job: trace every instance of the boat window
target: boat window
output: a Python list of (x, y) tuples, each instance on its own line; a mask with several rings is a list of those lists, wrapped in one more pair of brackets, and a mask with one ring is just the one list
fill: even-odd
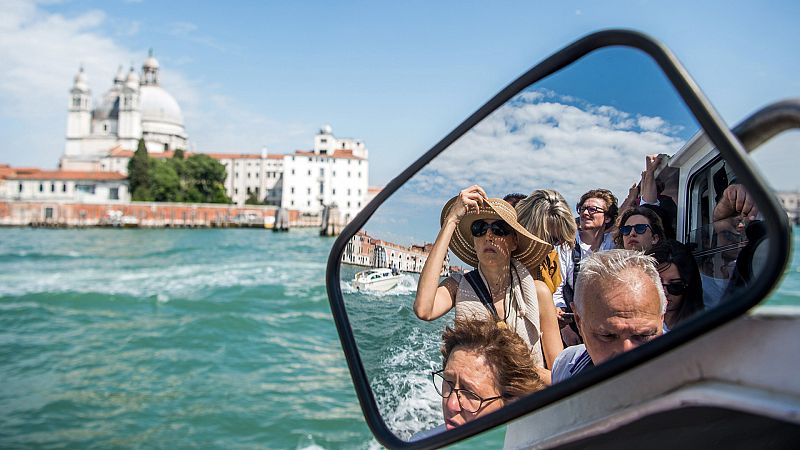
[(740, 251), (748, 243), (744, 230), (750, 220), (739, 216), (729, 217), (715, 220), (715, 209), (722, 198), (726, 189), (736, 187), (735, 175), (722, 159), (717, 158), (692, 176), (689, 182), (690, 201), (688, 215), (689, 223), (687, 241), (695, 256), (703, 279), (704, 293), (704, 302), (708, 308), (717, 304), (734, 272), (736, 261)]

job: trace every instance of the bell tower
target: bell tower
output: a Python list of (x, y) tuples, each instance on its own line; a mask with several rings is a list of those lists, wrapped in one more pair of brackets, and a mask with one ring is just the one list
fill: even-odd
[(81, 146), (80, 140), (90, 135), (91, 131), (91, 92), (87, 83), (87, 78), (82, 65), (74, 78), (74, 82), (70, 94), (66, 135), (67, 140), (65, 152), (66, 155), (76, 155), (80, 154)]

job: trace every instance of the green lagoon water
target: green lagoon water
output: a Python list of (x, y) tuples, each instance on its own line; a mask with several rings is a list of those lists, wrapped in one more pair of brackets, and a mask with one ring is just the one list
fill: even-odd
[[(324, 285), (324, 270), (332, 239), (319, 237), (311, 230), (277, 234), (261, 230), (86, 230), (0, 229), (0, 448), (194, 448), (357, 449), (378, 447), (363, 421), (332, 320)], [(413, 400), (416, 387), (412, 385), (385, 386), (378, 396), (399, 401), (386, 411), (390, 427), (404, 431), (410, 417), (425, 420), (431, 404), (404, 403), (402, 399)], [(417, 349), (400, 341), (388, 367), (365, 347), (365, 364), (397, 371), (397, 378), (409, 371), (423, 373), (432, 361), (415, 359)], [(800, 304), (800, 257), (795, 253), (792, 266), (778, 291), (767, 302), (771, 304)], [(409, 313), (413, 294), (393, 296), (390, 303), (376, 303), (389, 318)], [(462, 443), (463, 448), (502, 447), (503, 428)], [(399, 336), (410, 335), (399, 328), (383, 328)], [(425, 354), (435, 354), (435, 347), (419, 349)]]

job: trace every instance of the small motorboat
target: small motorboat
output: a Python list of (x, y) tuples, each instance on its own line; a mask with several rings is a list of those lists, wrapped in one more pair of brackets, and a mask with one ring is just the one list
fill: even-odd
[(382, 291), (387, 291), (395, 287), (399, 282), (402, 276), (400, 273), (387, 268), (378, 268), (357, 272), (353, 280), (353, 286), (358, 290)]

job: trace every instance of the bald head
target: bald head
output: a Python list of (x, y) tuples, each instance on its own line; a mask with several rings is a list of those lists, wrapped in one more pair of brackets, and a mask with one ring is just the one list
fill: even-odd
[(663, 330), (663, 317), (666, 306), (666, 300), (653, 259), (637, 251), (621, 250), (611, 250), (596, 253), (582, 261), (575, 289), (575, 310), (577, 323), (592, 361), (598, 364), (618, 354), (632, 349), (662, 334)]

